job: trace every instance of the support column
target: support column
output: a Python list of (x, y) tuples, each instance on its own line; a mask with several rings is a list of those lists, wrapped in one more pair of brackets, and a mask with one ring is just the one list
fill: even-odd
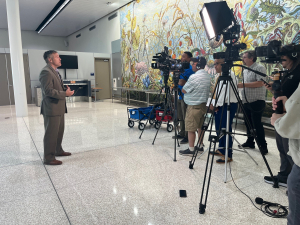
[(14, 92), (16, 115), (18, 117), (24, 117), (28, 116), (27, 98), (26, 91), (25, 79), (24, 70), (23, 56), (21, 34), (20, 20), (19, 5), (19, 0), (6, 0), (8, 26), (9, 40), (11, 61)]

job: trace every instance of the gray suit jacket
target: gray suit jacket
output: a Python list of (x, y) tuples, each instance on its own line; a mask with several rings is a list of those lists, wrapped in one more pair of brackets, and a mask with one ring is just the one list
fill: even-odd
[(41, 82), (42, 96), (41, 113), (45, 116), (58, 116), (62, 115), (67, 112), (66, 101), (65, 99), (66, 95), (66, 88), (64, 88), (63, 84), (59, 77), (57, 73), (49, 64), (42, 69), (42, 70), (39, 77), (40, 84)]

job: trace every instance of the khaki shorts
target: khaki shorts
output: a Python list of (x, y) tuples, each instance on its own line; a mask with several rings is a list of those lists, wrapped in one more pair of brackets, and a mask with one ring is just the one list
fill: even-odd
[(190, 131), (194, 132), (198, 129), (202, 128), (203, 122), (204, 124), (204, 117), (207, 111), (206, 103), (203, 103), (199, 105), (192, 105), (194, 106), (188, 105), (186, 113), (185, 122), (185, 127), (186, 131)]

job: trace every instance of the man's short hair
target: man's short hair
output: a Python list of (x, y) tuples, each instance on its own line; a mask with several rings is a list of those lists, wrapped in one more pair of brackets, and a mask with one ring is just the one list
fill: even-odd
[(185, 51), (187, 52), (183, 52), (190, 58), (194, 57), (193, 56), (191, 52)]
[(248, 59), (253, 58), (253, 62), (256, 62), (257, 58), (255, 51), (251, 50), (252, 51), (246, 51), (245, 54), (247, 53), (247, 58), (250, 58)]
[(50, 51), (46, 51), (43, 56), (44, 59), (47, 64), (49, 63), (49, 60), (48, 59), (52, 56), (50, 55), (54, 54), (58, 52), (54, 50), (48, 50)]
[(199, 57), (195, 58), (192, 58), (191, 61), (193, 62), (197, 62), (199, 64), (200, 68), (200, 69), (204, 69), (207, 63), (206, 59), (203, 57)]

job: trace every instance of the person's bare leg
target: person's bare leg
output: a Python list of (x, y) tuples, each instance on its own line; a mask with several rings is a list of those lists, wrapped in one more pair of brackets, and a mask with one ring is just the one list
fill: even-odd
[[(198, 131), (198, 141), (202, 140), (201, 141), (200, 146), (203, 145), (203, 140), (205, 132), (202, 132), (202, 129), (199, 128)], [(199, 138), (200, 135), (200, 140)], [(198, 145), (198, 142), (197, 143)]]
[(194, 149), (194, 147), (196, 136), (195, 132), (189, 131), (188, 132), (188, 138), (189, 144), (189, 148), (192, 152)]

